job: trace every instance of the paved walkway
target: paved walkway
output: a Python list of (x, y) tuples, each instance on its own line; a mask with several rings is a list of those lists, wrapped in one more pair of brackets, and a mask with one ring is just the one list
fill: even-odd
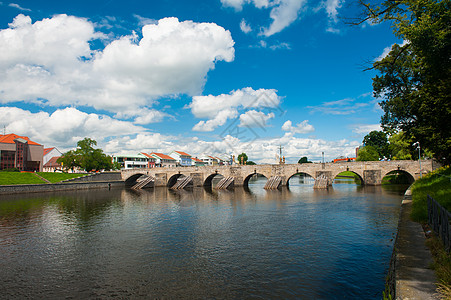
[(430, 267), (433, 260), (430, 252), (425, 243), (426, 240), (422, 226), (418, 223), (411, 221), (410, 216), (412, 203), (408, 194), (403, 201), (402, 206), (398, 231), (396, 271), (396, 299), (419, 299), (423, 300), (432, 299), (437, 299), (436, 288), (436, 277), (434, 272)]

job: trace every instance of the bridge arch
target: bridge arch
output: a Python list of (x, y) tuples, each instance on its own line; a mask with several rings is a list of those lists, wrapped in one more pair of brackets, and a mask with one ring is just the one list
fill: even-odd
[(296, 176), (299, 175), (305, 174), (306, 175), (314, 179), (316, 178), (313, 176), (308, 172), (300, 171), (302, 172), (297, 172), (287, 177), (286, 183), (287, 187), (289, 187), (289, 183), (290, 179), (291, 179)]
[(213, 185), (213, 181), (214, 177), (219, 176), (225, 177), (223, 176), (225, 175), (216, 172), (214, 173), (213, 173), (207, 176), (204, 181), (203, 184), (204, 187), (212, 187)]
[(247, 188), (249, 184), (250, 179), (254, 176), (259, 175), (264, 177), (268, 180), (271, 176), (269, 176), (266, 174), (253, 171), (255, 172), (251, 173), (244, 177), (243, 184), (243, 186)]
[(178, 174), (174, 174), (168, 178), (167, 185), (167, 187), (171, 187), (175, 185), (176, 184), (178, 179), (184, 177), (188, 176), (182, 173), (176, 173)]
[[(405, 170), (392, 170), (394, 171), (390, 171), (383, 175), (382, 180), (388, 176), (393, 175), (399, 174), (403, 176), (405, 176), (406, 181), (407, 180), (406, 184), (412, 184), (415, 180), (414, 176), (409, 172)], [(400, 182), (392, 182), (394, 183), (398, 183)], [(396, 181), (396, 179), (394, 180)]]
[[(347, 171), (352, 173), (357, 176), (360, 181), (360, 185), (364, 185), (364, 180), (362, 175), (355, 171), (349, 170), (347, 170)], [(335, 184), (335, 181), (339, 175), (345, 172), (346, 171), (341, 171), (343, 172), (336, 173), (332, 179), (332, 180)]]
[(128, 187), (130, 187), (136, 184), (138, 179), (142, 176), (144, 175), (147, 176), (146, 174), (142, 173), (136, 173), (128, 177), (125, 181), (125, 185)]

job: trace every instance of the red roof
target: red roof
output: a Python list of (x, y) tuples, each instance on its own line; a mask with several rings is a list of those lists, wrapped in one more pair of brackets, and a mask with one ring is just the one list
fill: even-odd
[(54, 149), (54, 147), (50, 148), (44, 148), (43, 156), (44, 154), (44, 156), (48, 154), (50, 151)]
[(203, 162), (201, 163), (205, 162), (197, 158), (192, 158), (193, 161), (198, 162)]
[(157, 153), (153, 152), (149, 155), (153, 155), (156, 156), (160, 159), (175, 160), (175, 159), (169, 156), (162, 153)]
[(25, 140), (31, 145), (41, 145), (37, 143), (30, 140), (28, 137), (24, 136), (19, 136), (15, 134), (8, 134), (6, 135), (0, 135), (0, 143), (5, 143), (12, 144), (16, 143), (13, 141), (18, 138), (21, 138)]
[(192, 156), (184, 152), (180, 151), (173, 151), (179, 154), (185, 156), (187, 156), (191, 157)]
[(53, 157), (43, 166), (46, 167), (61, 167), (61, 164), (57, 163), (57, 159), (60, 157)]

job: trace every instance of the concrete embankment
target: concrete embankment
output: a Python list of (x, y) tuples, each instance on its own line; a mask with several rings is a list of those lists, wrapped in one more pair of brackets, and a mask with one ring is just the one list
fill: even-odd
[(426, 238), (422, 226), (418, 223), (411, 221), (410, 216), (412, 208), (411, 191), (409, 187), (405, 195), (402, 203), (398, 227), (398, 231), (389, 271), (387, 283), (390, 287), (394, 299), (419, 299), (423, 300), (430, 299), (437, 299), (436, 286), (437, 279), (434, 271), (430, 268), (433, 261), (430, 251), (426, 245)]
[(0, 194), (14, 194), (23, 193), (46, 192), (59, 191), (74, 190), (97, 189), (101, 188), (124, 187), (124, 182), (121, 178), (120, 173), (114, 172), (110, 172), (106, 173), (100, 173), (82, 177), (69, 180), (60, 183), (50, 184), (41, 184), (19, 185), (0, 185)]

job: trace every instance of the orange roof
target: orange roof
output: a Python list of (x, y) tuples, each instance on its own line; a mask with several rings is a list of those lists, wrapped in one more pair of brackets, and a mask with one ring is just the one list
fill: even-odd
[(201, 163), (205, 162), (197, 158), (192, 158), (193, 161), (198, 162), (203, 162)]
[(149, 155), (153, 155), (156, 156), (161, 159), (175, 160), (175, 159), (169, 156), (162, 153), (157, 153), (153, 152)]
[(44, 154), (44, 156), (52, 150), (55, 148), (53, 147), (51, 148), (44, 148), (43, 156)]
[(190, 157), (192, 156), (184, 152), (180, 151), (173, 151), (181, 155), (186, 156), (190, 156)]
[(14, 134), (8, 134), (6, 135), (0, 135), (0, 143), (5, 143), (12, 144), (16, 143), (13, 141), (18, 138), (21, 138), (25, 140), (31, 145), (41, 145), (37, 143), (32, 141), (27, 137), (25, 136), (21, 136)]
[(57, 163), (57, 159), (60, 157), (53, 157), (43, 166), (46, 167), (61, 167), (61, 164)]

